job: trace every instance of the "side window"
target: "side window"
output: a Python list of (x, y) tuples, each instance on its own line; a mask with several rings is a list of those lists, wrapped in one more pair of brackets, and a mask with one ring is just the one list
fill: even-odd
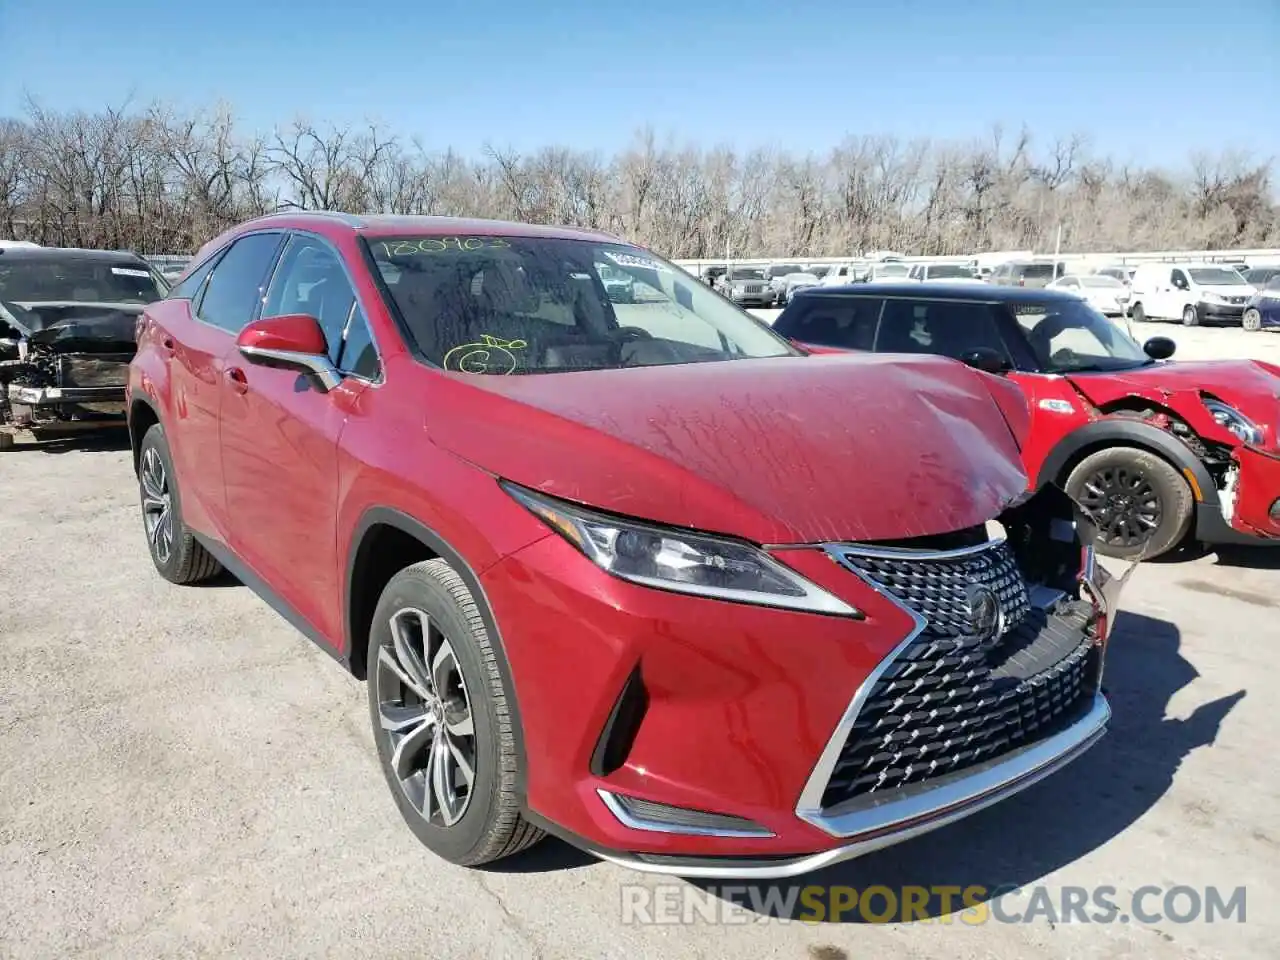
[(1274, 275), (1268, 280), (1264, 289), (1275, 292), (1280, 292), (1280, 274)]
[(167, 295), (166, 299), (194, 299), (205, 279), (218, 261), (220, 253), (215, 253), (181, 282), (172, 286)]
[(796, 308), (780, 317), (774, 329), (783, 336), (805, 343), (859, 350), (870, 351), (874, 344), (876, 327), (884, 301), (880, 298), (816, 297), (798, 303)]
[(342, 336), (355, 302), (355, 295), (338, 255), (322, 240), (304, 235), (293, 235), (288, 243), (267, 295), (263, 316), (306, 314), (318, 320), (325, 335), (331, 361), (337, 365), (342, 344)]
[(238, 239), (216, 265), (198, 305), (197, 314), (205, 322), (236, 334), (249, 322), (263, 295), (263, 290), (281, 240), (280, 233), (250, 234)]
[(380, 362), (372, 338), (367, 320), (358, 303), (353, 303), (352, 310), (345, 334), (342, 341), (339, 358), (336, 364), (341, 371), (371, 380), (377, 379), (380, 374)]
[(1182, 270), (1174, 269), (1171, 274), (1171, 284), (1178, 289), (1189, 289), (1189, 284), (1185, 275)]
[(968, 352), (980, 348), (995, 349), (1008, 356), (1008, 352), (1000, 333), (992, 308), (989, 304), (958, 301), (919, 301), (890, 299), (886, 304), (875, 345), (876, 352), (927, 353), (959, 359)]

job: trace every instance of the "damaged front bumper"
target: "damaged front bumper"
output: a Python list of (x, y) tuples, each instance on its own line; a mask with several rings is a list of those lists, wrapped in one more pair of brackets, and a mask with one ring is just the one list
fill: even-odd
[(39, 387), (11, 384), (8, 389), (8, 398), (11, 405), (20, 405), (35, 408), (60, 408), (88, 403), (99, 404), (117, 403), (121, 412), (124, 413), (125, 390), (124, 386), (62, 387), (58, 386), (43, 386)]
[(1238, 532), (1280, 544), (1280, 453), (1265, 451), (1253, 446), (1242, 446), (1233, 453), (1235, 480), (1234, 495), (1231, 504), (1231, 512), (1227, 517), (1232, 527)]

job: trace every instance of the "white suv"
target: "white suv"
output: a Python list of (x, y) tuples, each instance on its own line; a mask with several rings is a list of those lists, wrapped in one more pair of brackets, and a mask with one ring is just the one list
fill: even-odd
[(1184, 325), (1194, 326), (1210, 320), (1240, 323), (1246, 304), (1255, 291), (1236, 270), (1220, 264), (1182, 262), (1141, 264), (1133, 276), (1131, 291), (1130, 312), (1134, 321), (1180, 319)]

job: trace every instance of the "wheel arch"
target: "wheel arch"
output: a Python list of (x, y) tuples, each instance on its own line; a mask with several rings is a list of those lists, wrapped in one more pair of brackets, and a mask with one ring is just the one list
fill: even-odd
[(157, 410), (148, 398), (138, 396), (134, 396), (127, 411), (127, 425), (129, 433), (133, 464), (135, 475), (138, 471), (143, 438), (151, 427), (161, 422)]
[(386, 584), (395, 573), (414, 563), (430, 559), (441, 559), (449, 563), (470, 591), (497, 657), (496, 664), (507, 695), (507, 705), (513, 725), (517, 755), (517, 785), (522, 797), (526, 788), (524, 735), (518, 695), (504, 641), (486, 594), (476, 573), (459, 552), (440, 534), (415, 518), (395, 508), (379, 506), (366, 509), (353, 529), (346, 561), (344, 619), (347, 643), (345, 664), (357, 679), (367, 680), (367, 637), (377, 603)]
[[(1051, 482), (1063, 484), (1073, 468), (1088, 456), (1109, 447), (1130, 446), (1160, 456), (1193, 482), (1192, 494), (1195, 504), (1219, 505), (1216, 484), (1205, 466), (1186, 445), (1165, 430), (1135, 418), (1123, 416), (1110, 416), (1084, 425), (1060, 440), (1044, 459), (1037, 477), (1037, 487)], [(1127, 412), (1128, 408), (1121, 408), (1117, 413)]]

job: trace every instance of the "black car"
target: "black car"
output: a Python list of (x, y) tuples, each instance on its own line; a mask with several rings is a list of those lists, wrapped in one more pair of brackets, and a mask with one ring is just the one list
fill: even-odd
[(144, 306), (161, 298), (169, 287), (145, 259), (133, 253), (45, 247), (9, 247), (0, 249), (0, 449), (12, 445), (15, 430), (27, 430), (37, 437), (124, 424), (124, 390), (129, 363), (136, 349), (135, 324)]

